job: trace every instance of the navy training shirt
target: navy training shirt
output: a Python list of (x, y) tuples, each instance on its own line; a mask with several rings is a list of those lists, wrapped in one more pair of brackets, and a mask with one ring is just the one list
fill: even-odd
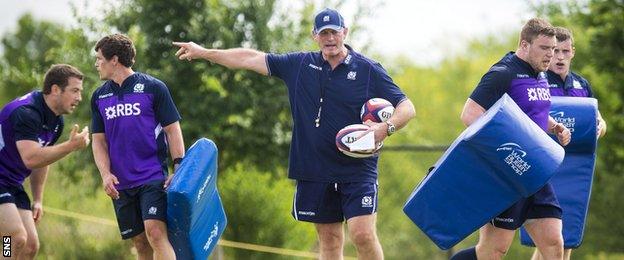
[(33, 172), (26, 167), (17, 149), (16, 142), (22, 140), (29, 140), (38, 142), (42, 146), (50, 146), (56, 143), (63, 130), (64, 124), (62, 116), (56, 116), (52, 110), (48, 107), (44, 100), (42, 92), (38, 91), (33, 91), (8, 103), (0, 112), (0, 129), (1, 133), (0, 138), (0, 185), (7, 186), (21, 186), (26, 178)]
[(545, 72), (537, 72), (526, 62), (516, 56), (514, 52), (510, 52), (503, 57), (500, 61), (493, 65), (490, 69), (483, 77), (471, 95), (470, 98), (487, 110), (506, 92), (529, 118), (530, 118), (546, 132), (548, 128), (548, 121), (550, 105), (550, 96), (549, 87)]
[(167, 172), (166, 160), (168, 152), (163, 127), (180, 120), (180, 116), (167, 87), (163, 82), (147, 74), (136, 72), (124, 80), (121, 86), (111, 80), (107, 81), (93, 93), (91, 101), (93, 133), (104, 133), (107, 141), (111, 172), (120, 180), (116, 188), (122, 190), (136, 187), (154, 180), (163, 180)]
[[(362, 106), (369, 98), (383, 98), (389, 101), (395, 106), (407, 98), (380, 64), (363, 56), (348, 46), (348, 55), (333, 71), (330, 65), (322, 56), (321, 52), (296, 52), (284, 54), (268, 54), (266, 60), (270, 75), (282, 79), (287, 85), (293, 121), (292, 137), (289, 158), (289, 178), (300, 180), (322, 182), (375, 182), (377, 178), (377, 168), (378, 154), (372, 157), (359, 159), (346, 156), (338, 150), (335, 144), (335, 138), (338, 131), (348, 125), (362, 123), (359, 114)], [(323, 101), (319, 128), (315, 123), (319, 109), (321, 94)]]
[(564, 82), (559, 75), (552, 71), (548, 69), (547, 74), (549, 84), (549, 88), (551, 96), (562, 96), (585, 97), (593, 97), (593, 95), (590, 84), (586, 79), (579, 75), (571, 71), (568, 74)]

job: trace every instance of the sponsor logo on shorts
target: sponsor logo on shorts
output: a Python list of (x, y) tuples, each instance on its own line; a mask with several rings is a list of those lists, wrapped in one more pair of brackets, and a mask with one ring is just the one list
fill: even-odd
[(513, 223), (514, 221), (514, 219), (512, 218), (504, 218), (496, 217), (495, 220), (500, 222)]
[(128, 229), (123, 231), (122, 230), (121, 235), (125, 235), (133, 231), (133, 229)]
[(501, 152), (509, 152), (509, 154), (505, 157), (504, 161), (519, 175), (523, 174), (531, 168), (531, 165), (529, 164), (523, 159), (527, 154), (522, 148), (521, 146), (515, 143), (504, 143), (497, 148), (496, 151)]
[(371, 196), (363, 196), (362, 201), (361, 199), (361, 203), (362, 207), (373, 207), (373, 201)]
[(564, 112), (562, 111), (550, 111), (549, 114), (553, 119), (559, 123), (560, 123), (567, 127), (570, 131), (572, 133), (574, 132), (575, 122), (575, 117), (566, 117)]
[(152, 215), (156, 215), (157, 211), (157, 207), (153, 207), (153, 206), (149, 208), (148, 213), (148, 214)]
[(298, 211), (298, 215), (314, 216), (316, 215), (316, 213), (311, 211)]
[(0, 194), (0, 198), (6, 197), (10, 197), (11, 195), (11, 194), (7, 192), (5, 193)]
[(207, 241), (203, 247), (203, 250), (206, 251), (209, 249), (211, 244), (212, 244), (213, 240), (218, 234), (218, 226), (219, 222), (216, 222), (213, 227), (213, 229), (211, 232), (209, 237)]

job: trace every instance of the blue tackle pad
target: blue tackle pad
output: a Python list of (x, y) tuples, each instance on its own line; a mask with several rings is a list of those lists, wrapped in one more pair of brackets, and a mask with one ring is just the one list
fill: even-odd
[[(581, 246), (589, 204), (595, 164), (597, 141), (597, 100), (593, 98), (569, 97), (557, 97), (551, 97), (551, 107), (550, 116), (570, 129), (572, 133), (572, 138), (570, 144), (564, 148), (566, 152), (564, 161), (551, 180), (556, 195), (562, 209), (563, 235), (565, 248), (576, 248)], [(523, 227), (520, 233), (522, 245), (534, 246), (533, 241)]]
[(168, 200), (167, 215), (169, 239), (175, 251), (177, 259), (207, 259), (224, 231), (227, 221), (222, 203), (216, 187), (218, 150), (214, 142), (203, 137), (190, 147), (172, 180), (167, 191)]
[(432, 170), (415, 189), (404, 206), (404, 212), (437, 246), (444, 250), (452, 247), (523, 197), (528, 197), (543, 187), (552, 176), (564, 158), (564, 149), (554, 141), (536, 124), (525, 114), (506, 93), (483, 115), (460, 134), (434, 166)]

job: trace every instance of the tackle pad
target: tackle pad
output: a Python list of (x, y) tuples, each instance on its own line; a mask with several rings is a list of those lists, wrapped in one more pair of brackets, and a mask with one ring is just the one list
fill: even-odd
[(207, 259), (224, 231), (227, 221), (222, 203), (216, 187), (218, 150), (214, 142), (203, 137), (190, 147), (172, 180), (167, 191), (168, 204), (167, 209), (168, 232), (170, 241), (178, 259)]
[(554, 141), (520, 109), (508, 95), (504, 94), (499, 100), (478, 119), (460, 134), (412, 193), (404, 206), (404, 212), (439, 248), (446, 250), (456, 244), (522, 198), (531, 196), (547, 183), (563, 160), (564, 150), (558, 143)]
[[(597, 100), (593, 98), (579, 97), (566, 97), (552, 96), (550, 114), (557, 122), (562, 123), (571, 130), (572, 136), (570, 144), (565, 147), (565, 159), (550, 181), (552, 185), (563, 212), (562, 219), (564, 244), (565, 248), (576, 248), (581, 245), (588, 209), (595, 165), (597, 142)], [(533, 242), (523, 227), (520, 233), (522, 245), (534, 246)]]

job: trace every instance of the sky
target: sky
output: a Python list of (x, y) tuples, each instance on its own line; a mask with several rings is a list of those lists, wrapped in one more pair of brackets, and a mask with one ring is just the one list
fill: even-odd
[[(530, 11), (526, 1), (510, 0), (475, 0), (469, 1), (447, 0), (426, 1), (418, 0), (391, 0), (381, 2), (380, 7), (376, 8), (370, 18), (362, 20), (363, 25), (368, 31), (367, 38), (371, 39), (373, 51), (387, 57), (404, 56), (419, 64), (431, 64), (439, 61), (447, 54), (461, 53), (469, 40), (488, 35), (505, 35), (504, 33), (518, 31), (523, 22), (535, 15)], [(36, 18), (51, 20), (67, 25), (71, 25), (76, 22), (71, 15), (70, 2), (74, 3), (81, 7), (87, 0), (0, 0), (0, 35), (15, 29), (19, 16), (26, 12), (31, 12)], [(89, 12), (95, 13), (95, 9), (102, 0), (89, 0)], [(343, 13), (348, 26), (350, 13), (347, 6)]]

